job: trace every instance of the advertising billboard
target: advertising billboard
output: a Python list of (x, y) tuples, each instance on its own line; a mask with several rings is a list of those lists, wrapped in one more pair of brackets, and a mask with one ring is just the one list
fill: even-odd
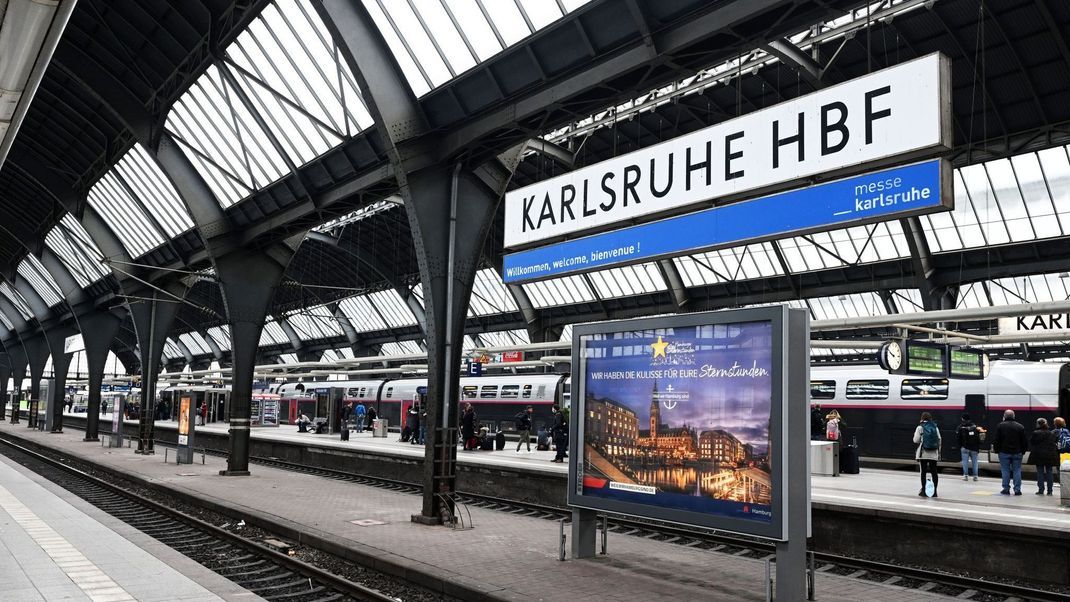
[[(779, 306), (575, 326), (573, 334), (574, 365), (571, 418), (575, 453), (570, 455), (569, 505), (621, 513), (778, 539), (786, 539), (786, 461), (787, 337), (789, 316), (805, 322), (805, 314)], [(804, 423), (794, 436), (807, 437)], [(800, 341), (803, 354), (808, 342)]]
[(679, 137), (505, 193), (504, 248), (518, 249), (554, 239), (648, 221), (656, 216), (684, 213), (711, 201), (723, 202), (795, 187), (813, 177), (827, 179), (936, 155), (952, 147), (950, 59), (934, 53), (722, 122)]
[(178, 446), (187, 445), (190, 431), (191, 413), (192, 399), (188, 396), (180, 397), (178, 419)]

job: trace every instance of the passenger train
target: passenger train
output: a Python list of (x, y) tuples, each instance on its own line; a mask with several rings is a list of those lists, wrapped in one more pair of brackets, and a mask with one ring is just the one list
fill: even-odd
[[(1070, 416), (1070, 363), (1046, 363), (1015, 361), (995, 361), (986, 380), (968, 380), (892, 375), (876, 366), (812, 366), (809, 402), (821, 405), (823, 415), (836, 408), (846, 422), (845, 441), (857, 440), (863, 456), (912, 458), (915, 447), (911, 439), (921, 412), (930, 411), (941, 429), (945, 459), (955, 458), (955, 431), (963, 412), (969, 412), (976, 423), (991, 430), (1001, 420), (1004, 409), (1014, 409), (1020, 422), (1031, 431), (1037, 417)], [(281, 395), (280, 422), (293, 423), (300, 414), (336, 420), (342, 403), (358, 402), (371, 407), (395, 429), (419, 396), (418, 390), (428, 384), (426, 379), (373, 380), (296, 382), (273, 384), (266, 391)], [(460, 400), (474, 405), (479, 422), (493, 430), (514, 431), (513, 417), (527, 405), (535, 407), (535, 429), (546, 428), (551, 419), (550, 406), (555, 403), (567, 408), (570, 400), (570, 383), (568, 374), (535, 374), (523, 375), (468, 377), (460, 378)], [(225, 420), (222, 397), (228, 390), (214, 389), (203, 394), (213, 399), (210, 421)], [(326, 399), (326, 389), (342, 390), (337, 400)]]

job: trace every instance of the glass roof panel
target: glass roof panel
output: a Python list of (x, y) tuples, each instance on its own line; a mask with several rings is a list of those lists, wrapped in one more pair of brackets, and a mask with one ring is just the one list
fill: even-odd
[(81, 287), (87, 287), (106, 275), (108, 271), (104, 266), (102, 253), (79, 222), (70, 214), (65, 214), (60, 221), (46, 236), (45, 243), (60, 259)]
[(885, 315), (886, 313), (883, 303), (878, 294), (873, 292), (844, 295), (834, 297), (819, 297), (805, 300), (811, 311), (814, 320), (837, 319), (865, 316)]
[(417, 324), (415, 317), (398, 293), (393, 288), (369, 294), (368, 299), (373, 303), (379, 314), (389, 327), (394, 328), (409, 326)]
[[(897, 221), (891, 221), (788, 238), (778, 241), (788, 267), (792, 273), (798, 273), (908, 257), (910, 252), (902, 227)], [(776, 260), (770, 249), (766, 256)]]
[(986, 284), (981, 282), (975, 282), (965, 286), (960, 289), (956, 305), (957, 308), (975, 308), (991, 306), (985, 288)]
[(156, 162), (144, 149), (140, 144), (135, 144), (114, 167), (114, 171), (145, 210), (147, 216), (154, 220), (156, 226), (171, 239), (193, 228), (194, 224), (183, 202), (171, 183), (163, 173)]
[(602, 270), (590, 273), (589, 278), (601, 298), (609, 298), (622, 297), (667, 290), (661, 271), (655, 263), (642, 264)]
[(558, 341), (570, 341), (572, 338), (572, 325), (570, 324), (564, 326), (561, 334)]
[(349, 320), (356, 332), (370, 332), (382, 330), (386, 330), (388, 326), (375, 307), (370, 301), (366, 295), (344, 298), (339, 304), (340, 309)]
[(919, 289), (899, 289), (892, 292), (892, 300), (899, 313), (912, 313), (924, 311), (924, 308)]
[(179, 335), (179, 339), (193, 355), (204, 355), (213, 354), (208, 344), (200, 334), (196, 332), (184, 333)]
[(386, 355), (390, 356), (401, 355), (408, 355), (419, 354), (423, 352), (417, 341), (407, 340), (395, 342), (386, 342), (381, 345), (380, 355)]
[(989, 282), (989, 288), (994, 304), (999, 305), (1059, 301), (1064, 301), (1070, 299), (1070, 278), (1064, 277), (1059, 273), (1053, 273), (1021, 277), (997, 279)]
[(335, 362), (344, 359), (352, 359), (354, 356), (352, 349), (348, 347), (344, 347), (342, 348), (325, 350), (321, 358), (320, 362)]
[(363, 0), (364, 5), (375, 22), (414, 93), (421, 96), (481, 62), (556, 21), (565, 14), (585, 4), (586, 0), (572, 0), (568, 2), (556, 2), (549, 0), (409, 0)]
[(21, 315), (23, 319), (27, 320), (31, 318), (32, 314), (27, 306), (24, 302), (21, 297), (7, 282), (0, 282), (0, 293), (13, 305)]
[(168, 115), (166, 127), (185, 147), (189, 158), (210, 187), (221, 205), (225, 208), (269, 184), (288, 172), (287, 165), (240, 99), (237, 93), (225, 79), (219, 67), (211, 65), (179, 99)]
[(512, 295), (499, 277), (496, 271), (492, 269), (481, 269), (476, 275), (469, 303), (469, 316), (477, 316), (497, 314), (518, 311)]
[[(225, 325), (223, 326), (212, 327), (207, 330), (207, 333), (222, 351), (229, 351), (231, 348), (231, 339), (229, 325)], [(264, 339), (261, 336), (261, 341)]]
[(484, 346), (489, 347), (495, 347), (530, 344), (530, 339), (527, 331), (522, 328), (517, 330), (483, 332), (478, 335)]
[(293, 328), (301, 340), (311, 340), (327, 338), (343, 335), (343, 331), (331, 312), (325, 305), (319, 305), (292, 312), (286, 315), (286, 319)]
[(30, 254), (26, 256), (17, 269), (18, 275), (27, 281), (34, 290), (50, 308), (62, 302), (65, 296), (51, 275), (34, 255)]
[(165, 239), (115, 169), (106, 173), (90, 190), (88, 196), (89, 203), (101, 216), (119, 239), (131, 257), (136, 258), (165, 243)]
[(184, 358), (184, 355), (179, 347), (171, 337), (166, 338), (162, 354), (165, 359), (171, 359)]
[(271, 316), (267, 316), (261, 333), (259, 346), (267, 346), (288, 343), (290, 342), (285, 332), (275, 319)]
[(280, 354), (276, 359), (277, 363), (288, 364), (293, 364), (298, 363), (298, 358), (296, 353), (287, 353), (285, 354)]
[(582, 274), (525, 284), (523, 286), (535, 308), (541, 308), (578, 303), (594, 301), (596, 297)]
[(754, 244), (694, 254), (673, 259), (686, 287), (691, 287), (741, 280), (771, 277), (783, 275), (770, 242)]

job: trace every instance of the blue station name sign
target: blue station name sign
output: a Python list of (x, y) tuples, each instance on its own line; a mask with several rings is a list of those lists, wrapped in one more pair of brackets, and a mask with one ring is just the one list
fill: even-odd
[(745, 201), (510, 254), (504, 257), (504, 282), (517, 283), (623, 265), (841, 227), (855, 226), (952, 208), (951, 168), (944, 159), (933, 160), (884, 170)]

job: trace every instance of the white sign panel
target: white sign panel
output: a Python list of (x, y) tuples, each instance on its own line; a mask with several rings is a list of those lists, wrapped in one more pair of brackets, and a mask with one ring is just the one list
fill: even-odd
[(674, 212), (691, 205), (782, 187), (816, 176), (826, 178), (858, 170), (859, 166), (913, 158), (950, 148), (952, 141), (950, 118), (950, 61), (942, 55), (932, 54), (646, 148), (507, 193), (504, 246), (510, 248), (632, 220), (648, 221), (652, 215)]
[(998, 318), (998, 329), (1000, 334), (1010, 334), (1026, 332), (1039, 332), (1062, 331), (1070, 330), (1070, 313), (1062, 314), (1047, 314), (1027, 316)]
[(84, 341), (81, 334), (77, 334), (66, 337), (64, 344), (64, 354), (85, 350)]

